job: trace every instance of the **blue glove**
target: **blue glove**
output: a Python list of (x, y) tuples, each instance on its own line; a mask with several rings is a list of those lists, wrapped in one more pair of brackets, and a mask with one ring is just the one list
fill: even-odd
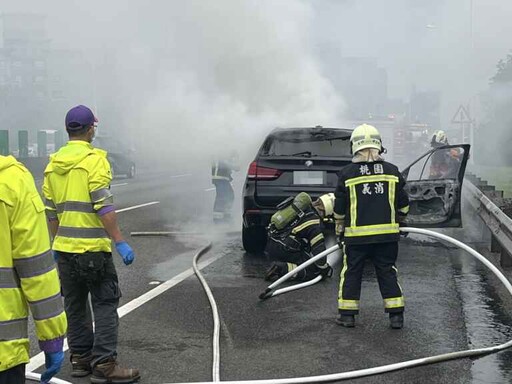
[(45, 384), (49, 382), (60, 370), (64, 359), (64, 351), (58, 351), (60, 352), (45, 353), (45, 365), (47, 369), (41, 376), (41, 383)]
[(119, 253), (122, 258), (125, 265), (130, 265), (133, 261), (135, 257), (135, 255), (132, 248), (128, 245), (128, 243), (124, 241), (123, 241), (115, 243), (115, 244), (117, 252)]

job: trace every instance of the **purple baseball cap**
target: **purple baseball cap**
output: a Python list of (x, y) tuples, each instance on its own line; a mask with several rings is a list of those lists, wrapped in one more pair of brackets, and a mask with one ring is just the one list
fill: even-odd
[(65, 120), (66, 129), (71, 131), (76, 130), (93, 125), (94, 123), (98, 121), (93, 112), (87, 107), (83, 105), (79, 105), (72, 108), (68, 111), (66, 115)]

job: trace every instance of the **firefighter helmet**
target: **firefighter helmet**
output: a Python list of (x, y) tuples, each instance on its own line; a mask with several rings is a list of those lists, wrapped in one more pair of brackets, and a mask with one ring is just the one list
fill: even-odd
[(433, 135), (431, 141), (431, 146), (433, 147), (437, 146), (448, 145), (448, 140), (445, 131), (441, 130), (436, 130)]
[(373, 126), (366, 124), (362, 124), (355, 128), (352, 134), (350, 139), (352, 152), (354, 154), (361, 150), (368, 148), (373, 148), (382, 151), (382, 141), (381, 136), (378, 130)]
[(329, 193), (323, 195), (318, 198), (319, 202), (321, 202), (322, 210), (322, 216), (324, 217), (328, 217), (333, 215), (334, 211), (334, 202), (335, 198), (334, 193)]

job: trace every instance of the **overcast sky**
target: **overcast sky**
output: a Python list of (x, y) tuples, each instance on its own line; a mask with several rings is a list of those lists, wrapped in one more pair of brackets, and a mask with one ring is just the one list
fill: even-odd
[(197, 150), (205, 150), (197, 141), (205, 138), (209, 145), (226, 142), (226, 136), (241, 141), (266, 133), (271, 127), (281, 125), (339, 125), (344, 121), (344, 100), (349, 97), (342, 89), (336, 89), (322, 70), (322, 60), (330, 60), (319, 53), (326, 49), (339, 50), (343, 56), (375, 57), (389, 73), (389, 92), (392, 97), (408, 98), (413, 85), (420, 90), (440, 90), (443, 96), (443, 123), (447, 123), (459, 103), (467, 103), (480, 91), (484, 90), (496, 64), (512, 47), (511, 0), (276, 0), (158, 1), (126, 0), (106, 1), (52, 0), (38, 1), (1, 0), (0, 12), (34, 12), (47, 15), (49, 35), (55, 46), (82, 49), (93, 62), (109, 51), (118, 64), (116, 85), (110, 91), (113, 97), (122, 99), (126, 108), (122, 110), (124, 123), (134, 130), (144, 126), (158, 142), (168, 142), (170, 137), (180, 141), (194, 141)]

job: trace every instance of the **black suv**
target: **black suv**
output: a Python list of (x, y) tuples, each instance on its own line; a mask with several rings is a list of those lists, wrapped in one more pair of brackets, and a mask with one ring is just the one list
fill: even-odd
[(317, 126), (310, 128), (278, 128), (274, 130), (267, 136), (254, 161), (250, 164), (243, 194), (243, 222), (242, 235), (244, 249), (249, 252), (260, 252), (265, 249), (267, 237), (266, 229), (272, 216), (277, 210), (276, 206), (288, 197), (301, 192), (307, 192), (314, 199), (325, 193), (334, 192), (337, 184), (337, 174), (343, 166), (351, 162), (350, 145), (350, 137), (352, 130)]
[(134, 160), (133, 162), (131, 151), (129, 150), (119, 142), (109, 136), (96, 136), (94, 142), (94, 146), (103, 149), (107, 151), (107, 157), (110, 164), (113, 176), (125, 175), (127, 178), (131, 178), (135, 177), (136, 171), (136, 166)]

